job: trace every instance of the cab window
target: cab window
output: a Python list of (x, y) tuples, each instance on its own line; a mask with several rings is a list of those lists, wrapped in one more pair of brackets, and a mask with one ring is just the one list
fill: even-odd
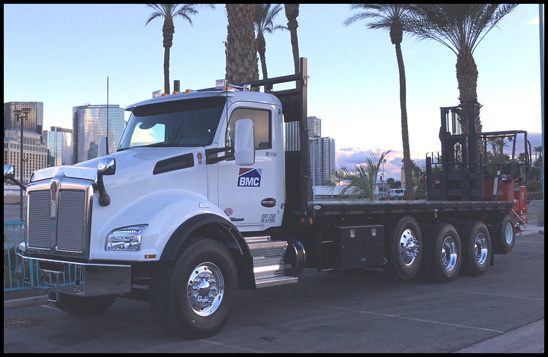
[(271, 112), (268, 110), (261, 110), (244, 108), (240, 108), (233, 111), (230, 118), (226, 134), (226, 140), (227, 146), (234, 146), (235, 124), (238, 119), (250, 119), (253, 121), (255, 150), (272, 149), (271, 136)]

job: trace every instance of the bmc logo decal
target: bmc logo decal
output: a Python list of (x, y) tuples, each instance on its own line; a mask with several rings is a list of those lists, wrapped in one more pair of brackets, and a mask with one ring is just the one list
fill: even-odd
[(239, 171), (238, 182), (237, 187), (260, 187), (261, 181), (261, 173), (262, 169), (246, 168), (240, 168)]

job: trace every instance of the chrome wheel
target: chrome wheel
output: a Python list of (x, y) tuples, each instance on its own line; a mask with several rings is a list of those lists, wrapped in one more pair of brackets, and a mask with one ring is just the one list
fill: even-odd
[[(436, 282), (447, 283), (456, 279), (460, 271), (463, 259), (462, 256), (461, 239), (456, 229), (452, 224), (444, 223), (438, 223), (429, 227), (427, 231), (427, 239), (425, 239), (425, 250), (422, 267), (425, 274), (429, 279)], [(470, 248), (466, 250), (469, 254), (471, 260), (475, 262), (473, 249), (474, 237), (469, 240)], [(471, 237), (475, 235), (467, 235)]]
[(475, 237), (474, 247), (474, 251), (475, 257), (477, 262), (482, 265), (486, 263), (488, 256), (488, 251), (489, 247), (487, 238), (482, 232)]
[(444, 266), (447, 271), (451, 271), (455, 268), (458, 259), (457, 244), (455, 240), (452, 236), (447, 236), (444, 240), (441, 247), (442, 250), (441, 255), (442, 262)]
[(412, 265), (415, 261), (419, 252), (419, 243), (414, 233), (411, 229), (405, 229), (402, 233), (400, 237), (399, 246), (399, 254), (403, 263), (407, 266)]
[(188, 302), (191, 308), (197, 315), (205, 317), (214, 314), (221, 304), (224, 294), (225, 286), (223, 276), (221, 271), (214, 263), (206, 262), (195, 267), (189, 278), (187, 286), (187, 292)]
[(507, 244), (509, 245), (513, 242), (514, 238), (514, 233), (513, 226), (509, 223), (507, 224), (506, 224), (504, 232), (504, 238)]
[(494, 246), (494, 252), (498, 254), (506, 254), (513, 250), (515, 244), (516, 238), (515, 227), (514, 222), (510, 216), (506, 215), (507, 216), (502, 217), (500, 221), (495, 224), (493, 232), (491, 236)]

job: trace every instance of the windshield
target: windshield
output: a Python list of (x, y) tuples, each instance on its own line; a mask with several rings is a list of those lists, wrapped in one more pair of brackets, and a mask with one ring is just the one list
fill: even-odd
[(153, 104), (134, 108), (130, 117), (119, 146), (118, 151), (135, 147), (150, 146), (173, 147), (185, 147), (206, 146), (212, 143), (226, 99), (221, 97), (203, 98)]

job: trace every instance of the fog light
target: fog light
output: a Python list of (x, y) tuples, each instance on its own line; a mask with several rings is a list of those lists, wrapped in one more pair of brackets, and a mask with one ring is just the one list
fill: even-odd
[(106, 250), (139, 250), (142, 236), (148, 225), (137, 225), (133, 226), (119, 228), (112, 231), (107, 235), (106, 246)]

